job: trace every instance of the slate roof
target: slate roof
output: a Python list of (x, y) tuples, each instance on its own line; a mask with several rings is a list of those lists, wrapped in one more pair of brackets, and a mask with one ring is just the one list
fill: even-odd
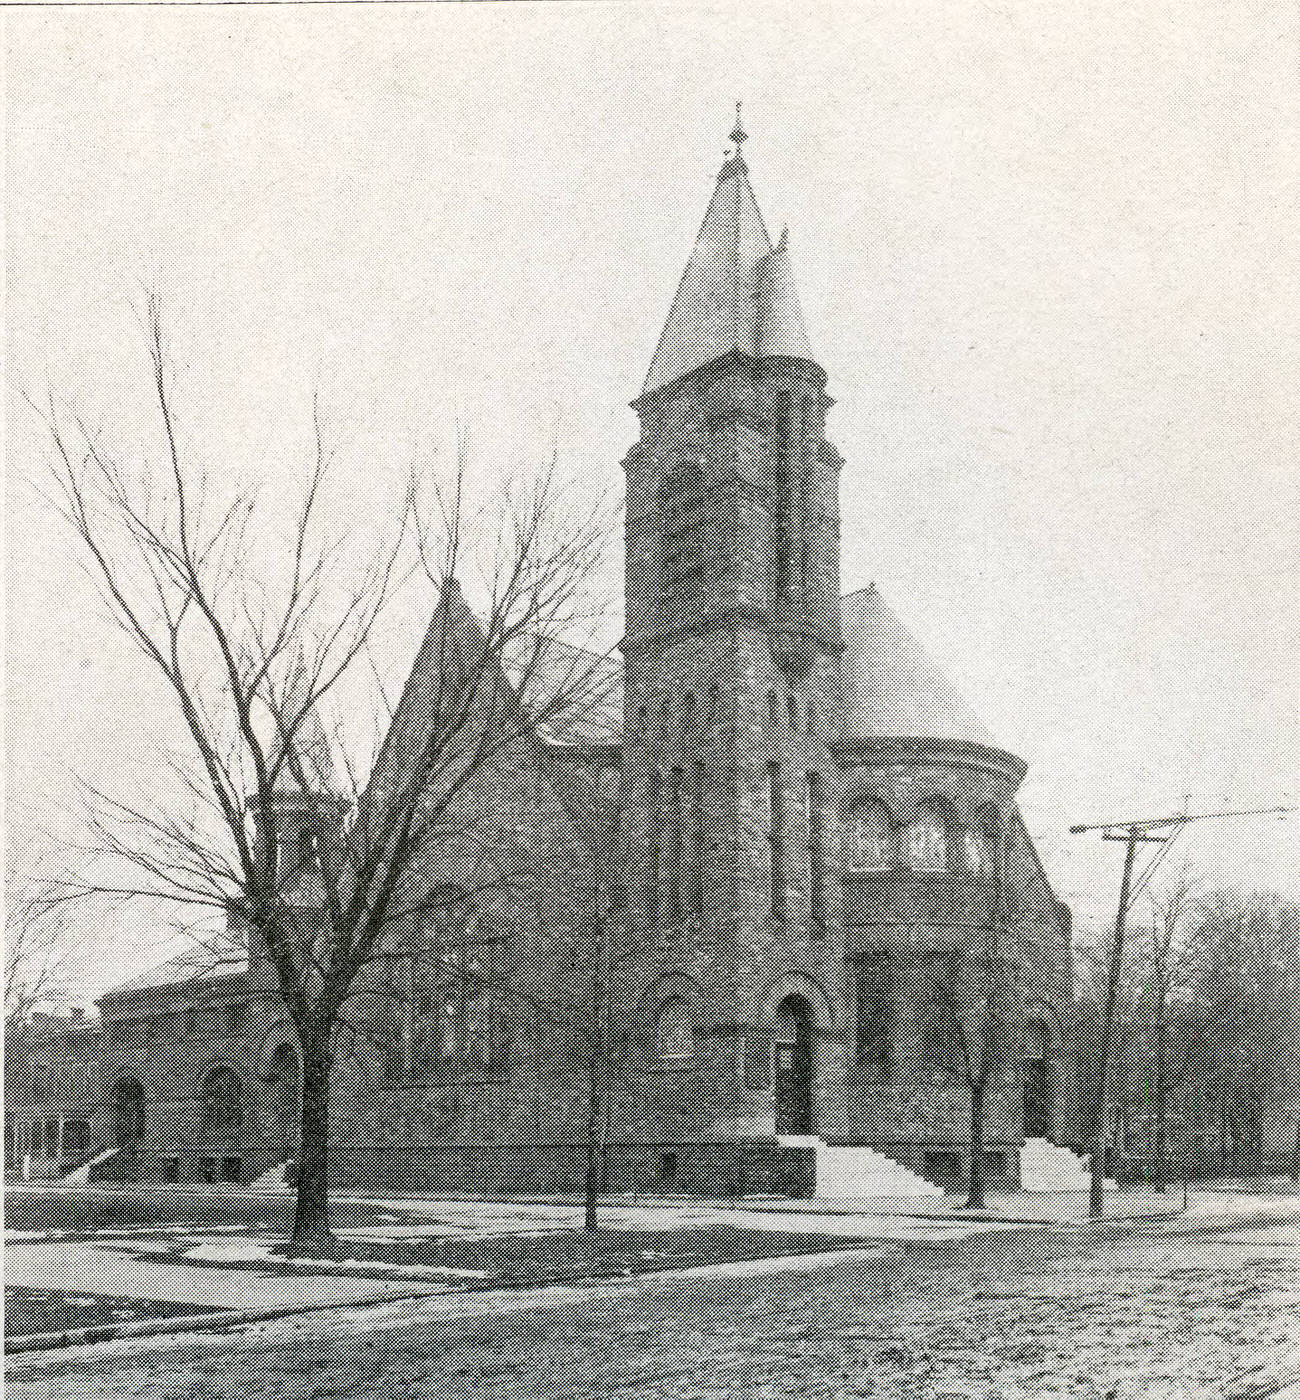
[(556, 697), (572, 696), (572, 701), (559, 706), (537, 725), (540, 736), (550, 742), (594, 746), (618, 744), (622, 737), (624, 693), (622, 664), (619, 656), (548, 639), (537, 655), (529, 658), (521, 696), (526, 708), (536, 705), (551, 707)]
[(645, 395), (734, 350), (752, 356), (782, 355), (812, 360), (812, 353), (788, 257), (786, 233), (774, 248), (756, 202), (745, 161), (738, 154), (724, 164), (651, 363), (643, 391)]
[(885, 602), (875, 585), (843, 597), (841, 604), (841, 624), (845, 647), (843, 659), (845, 706), (844, 736), (850, 740), (884, 737), (946, 739), (996, 746), (993, 738), (926, 651)]
[(249, 971), (247, 950), (236, 945), (227, 937), (219, 937), (199, 944), (112, 989), (101, 1000), (189, 982), (241, 975)]

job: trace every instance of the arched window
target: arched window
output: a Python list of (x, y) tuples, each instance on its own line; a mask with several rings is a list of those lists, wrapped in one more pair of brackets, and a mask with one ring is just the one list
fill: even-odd
[(691, 1058), (694, 1052), (694, 1042), (692, 1020), (689, 1001), (684, 995), (674, 995), (667, 998), (660, 1006), (655, 1020), (655, 1048), (657, 1059), (678, 1061)]
[(657, 924), (662, 912), (661, 905), (664, 845), (663, 778), (657, 769), (652, 769), (648, 776), (647, 804), (652, 823), (651, 842), (651, 867), (649, 873), (649, 903), (652, 917)]
[(114, 1136), (119, 1148), (132, 1148), (143, 1138), (145, 1125), (145, 1097), (142, 1085), (134, 1079), (123, 1079), (115, 1085), (113, 1093), (113, 1110)]
[(852, 815), (850, 829), (849, 869), (856, 872), (881, 871), (888, 869), (890, 863), (892, 824), (889, 812), (882, 802), (873, 799), (855, 809)]
[(492, 1061), (495, 1042), (494, 1011), (494, 998), (490, 989), (480, 985), (468, 987), (464, 996), (462, 1013), (463, 1025), (460, 1036), (462, 1054), (467, 1063), (481, 1068)]
[(673, 924), (681, 923), (682, 914), (684, 849), (683, 832), (683, 804), (684, 770), (679, 766), (673, 766), (669, 773), (665, 818), (665, 872), (667, 879), (667, 916)]
[(773, 728), (777, 727), (779, 720), (779, 703), (775, 690), (768, 692), (766, 697), (767, 707), (767, 717), (769, 725)]
[(697, 700), (694, 692), (689, 691), (684, 694), (682, 702), (682, 729), (688, 733), (694, 730), (696, 722)]
[(238, 1075), (232, 1069), (220, 1066), (211, 1070), (204, 1080), (203, 1091), (203, 1119), (205, 1129), (216, 1134), (234, 1135), (243, 1124), (243, 1085)]
[(980, 809), (975, 825), (962, 832), (966, 868), (977, 874), (994, 875), (997, 870), (999, 838), (999, 819), (997, 809), (991, 803)]
[(720, 717), (720, 709), (721, 695), (720, 686), (716, 683), (709, 686), (706, 713), (706, 724), (712, 725), (716, 723)]
[(787, 705), (789, 724), (792, 733), (798, 733), (798, 701), (795, 693), (790, 693), (787, 698)]
[(438, 983), (436, 997), (431, 997), (435, 1024), (422, 1027), (419, 1038), (426, 1062), (433, 1056), (448, 1066), (457, 1064), (482, 1068), (496, 1060), (503, 1047), (503, 1037), (506, 965), (502, 943), (486, 919), (476, 913), (463, 891), (448, 889), (448, 897), (435, 912), (434, 934)]
[(644, 703), (637, 707), (636, 713), (635, 726), (636, 737), (640, 738), (644, 736), (648, 727), (649, 715), (649, 708)]
[(823, 788), (820, 775), (816, 773), (807, 774), (805, 805), (806, 805), (810, 928), (815, 932), (824, 932), (825, 908), (825, 817)]
[(950, 811), (942, 801), (932, 800), (922, 804), (917, 816), (907, 827), (906, 840), (906, 857), (908, 866), (915, 871), (944, 871), (948, 869), (952, 851), (953, 822)]

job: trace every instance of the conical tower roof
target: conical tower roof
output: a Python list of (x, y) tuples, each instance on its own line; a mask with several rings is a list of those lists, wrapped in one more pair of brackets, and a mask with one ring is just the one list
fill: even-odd
[(723, 166), (649, 370), (643, 392), (647, 394), (728, 353), (738, 351), (751, 356), (782, 355), (809, 360), (813, 357), (787, 253), (785, 232), (774, 249), (759, 211), (740, 149), (746, 136), (738, 121), (732, 136), (737, 151)]
[(844, 644), (845, 737), (849, 739), (903, 738), (964, 741), (997, 748), (995, 740), (921, 645), (885, 602), (875, 585), (845, 596), (840, 604)]

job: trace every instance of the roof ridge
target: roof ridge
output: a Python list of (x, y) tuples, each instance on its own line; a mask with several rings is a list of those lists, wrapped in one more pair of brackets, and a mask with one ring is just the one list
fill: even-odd
[(753, 192), (746, 162), (738, 155), (730, 157), (722, 167), (654, 352), (642, 392), (648, 394), (735, 350), (751, 356), (776, 355), (813, 360), (784, 238), (774, 246)]

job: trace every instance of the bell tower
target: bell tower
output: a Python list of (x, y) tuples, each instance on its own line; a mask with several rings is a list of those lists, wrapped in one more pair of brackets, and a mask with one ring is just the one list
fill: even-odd
[(772, 243), (752, 192), (740, 115), (636, 408), (642, 433), (624, 462), (627, 474), (627, 582), (625, 771), (628, 782), (630, 914), (648, 957), (708, 985), (722, 1023), (743, 1026), (757, 1015), (754, 990), (776, 964), (816, 962), (834, 927), (830, 740), (840, 712), (839, 540), (838, 479), (842, 458), (825, 437), (826, 375), (814, 359), (792, 273), (787, 233)]

